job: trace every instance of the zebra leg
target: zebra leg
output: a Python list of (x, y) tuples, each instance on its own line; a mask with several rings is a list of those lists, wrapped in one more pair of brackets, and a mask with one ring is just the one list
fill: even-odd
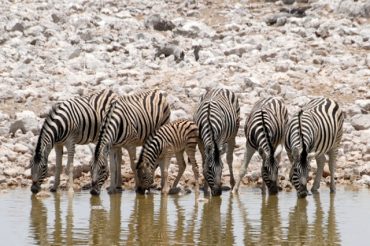
[(335, 176), (336, 160), (338, 152), (338, 147), (335, 148), (329, 151), (329, 162), (330, 180), (330, 189), (331, 193), (335, 193), (336, 190), (334, 176)]
[(122, 159), (122, 148), (117, 148), (114, 154), (114, 158), (116, 163), (116, 174), (117, 172), (116, 179), (116, 188), (118, 192), (122, 191), (122, 177), (121, 173)]
[(51, 192), (56, 192), (59, 186), (60, 182), (60, 177), (62, 166), (63, 147), (63, 145), (55, 145), (56, 160), (55, 173), (55, 177), (54, 184), (50, 189)]
[(134, 175), (135, 187), (135, 191), (138, 185), (138, 179), (136, 171), (136, 162), (135, 164), (136, 156), (136, 147), (134, 146), (130, 146), (125, 148), (127, 149), (129, 155), (130, 161), (130, 163), (131, 169)]
[(170, 157), (165, 156), (163, 162), (161, 170), (161, 193), (164, 194), (168, 194), (169, 189), (168, 188), (168, 168), (170, 160)]
[(69, 178), (68, 187), (69, 187), (68, 191), (69, 193), (73, 193), (74, 192), (73, 187), (73, 163), (75, 151), (75, 143), (73, 142), (71, 142), (66, 145), (68, 158), (67, 165), (68, 174)]
[(188, 156), (188, 162), (191, 163), (193, 172), (194, 173), (195, 181), (195, 189), (197, 193), (199, 190), (199, 169), (196, 161), (195, 154), (196, 148), (195, 146), (187, 149), (186, 148), (186, 152)]
[(180, 188), (177, 188), (177, 185), (184, 172), (186, 168), (186, 163), (183, 156), (184, 151), (180, 151), (175, 154), (176, 155), (177, 163), (179, 167), (178, 173), (174, 182), (169, 192), (171, 194), (175, 194), (179, 192), (180, 190)]
[(227, 153), (226, 157), (229, 168), (230, 176), (230, 182), (231, 188), (232, 190), (235, 185), (235, 180), (233, 172), (232, 163), (233, 165), (233, 153), (235, 146), (235, 136), (234, 136), (228, 141), (227, 146)]
[(247, 172), (247, 168), (252, 157), (256, 150), (248, 145), (249, 144), (246, 144), (246, 148), (244, 156), (244, 162), (243, 162), (241, 167), (239, 171), (239, 178), (236, 183), (236, 185), (233, 190), (235, 194), (236, 193), (237, 193), (239, 189), (240, 183), (242, 179), (246, 173)]
[(110, 170), (110, 177), (111, 175), (110, 181), (110, 185), (108, 188), (108, 193), (111, 194), (117, 193), (117, 192), (121, 190), (121, 188), (119, 189), (116, 188), (120, 185), (118, 182), (121, 178), (118, 177), (121, 175), (121, 160), (122, 162), (121, 154), (122, 152), (120, 147), (117, 148), (112, 148), (109, 154)]
[[(198, 142), (198, 147), (201, 154), (202, 160), (202, 165), (203, 171), (204, 173), (205, 155), (205, 148), (203, 143), (200, 139)], [(208, 184), (206, 180), (204, 178), (204, 184), (203, 188), (205, 195), (208, 195)]]
[(320, 186), (320, 182), (322, 177), (324, 165), (325, 165), (325, 155), (321, 155), (316, 157), (317, 169), (317, 170), (313, 185), (311, 189), (312, 194), (313, 193), (317, 193), (318, 190)]

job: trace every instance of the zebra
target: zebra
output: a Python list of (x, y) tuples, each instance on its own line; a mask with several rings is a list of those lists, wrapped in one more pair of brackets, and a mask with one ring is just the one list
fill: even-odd
[(122, 183), (121, 171), (122, 153), (121, 147), (127, 148), (130, 158), (131, 168), (134, 173), (135, 183), (137, 186), (137, 180), (135, 160), (136, 147), (143, 145), (147, 137), (154, 131), (164, 124), (168, 123), (170, 118), (170, 107), (164, 93), (158, 90), (147, 90), (131, 95), (119, 97), (112, 103), (105, 119), (101, 126), (99, 136), (91, 163), (91, 177), (92, 177), (90, 194), (99, 196), (101, 188), (109, 174), (107, 168), (107, 156), (109, 153), (111, 179), (108, 191), (109, 194), (120, 192)]
[[(196, 183), (195, 191), (199, 191), (199, 183), (198, 185), (199, 173), (198, 166), (195, 157), (196, 148), (198, 141), (198, 127), (194, 121), (184, 119), (181, 119), (168, 123), (162, 126), (147, 139), (142, 149), (138, 162), (136, 166), (137, 170), (138, 180), (137, 192), (142, 193), (149, 189), (153, 182), (154, 172), (159, 162), (161, 170), (161, 185), (163, 194), (174, 193), (176, 192), (176, 187), (186, 168), (186, 164), (183, 155), (185, 151), (192, 166)], [(170, 160), (174, 153), (175, 154), (179, 168), (178, 174), (172, 186), (171, 190), (168, 190), (167, 180), (168, 178), (168, 168)]]
[(237, 96), (234, 93), (227, 89), (211, 89), (202, 96), (194, 117), (195, 122), (198, 126), (200, 134), (200, 140), (198, 146), (202, 156), (203, 168), (203, 174), (205, 178), (204, 190), (205, 194), (208, 194), (208, 185), (211, 189), (212, 196), (218, 196), (222, 194), (221, 184), (221, 180), (223, 164), (220, 156), (225, 152), (228, 152), (226, 157), (230, 172), (230, 183), (233, 189), (235, 182), (232, 168), (233, 156), (233, 152), (235, 144), (235, 138), (237, 134), (240, 122), (240, 109)]
[(343, 127), (344, 115), (339, 107), (338, 103), (328, 98), (320, 97), (310, 101), (300, 110), (295, 114), (289, 122), (286, 130), (285, 143), (285, 147), (292, 166), (290, 173), (290, 180), (296, 189), (298, 197), (302, 198), (306, 197), (308, 193), (307, 188), (307, 181), (310, 164), (311, 159), (315, 157), (317, 164), (317, 171), (311, 191), (315, 194), (319, 188), (325, 162), (325, 154), (329, 154), (330, 186), (330, 191), (335, 193), (335, 187), (334, 174), (338, 149), (343, 133)]
[(41, 188), (41, 184), (43, 180), (47, 175), (47, 167), (48, 157), (52, 149), (55, 148), (56, 158), (55, 179), (54, 184), (50, 189), (51, 192), (55, 192), (59, 185), (62, 166), (63, 147), (67, 147), (68, 162), (67, 160), (66, 172), (69, 176), (69, 191), (73, 192), (73, 162), (75, 151), (75, 145), (80, 144), (82, 145), (96, 142), (98, 138), (99, 128), (102, 120), (109, 107), (108, 106), (117, 96), (112, 90), (102, 90), (86, 96), (76, 97), (65, 101), (59, 102), (53, 105), (46, 118), (41, 129), (35, 150), (30, 162), (32, 181), (31, 192), (38, 193)]
[(244, 162), (240, 170), (239, 178), (234, 188), (234, 192), (238, 191), (241, 179), (243, 178), (247, 170), (248, 164), (256, 150), (262, 158), (262, 162), (261, 173), (263, 181), (262, 190), (265, 194), (265, 183), (268, 188), (270, 194), (277, 194), (278, 190), (278, 167), (284, 142), (284, 129), (288, 120), (288, 112), (282, 100), (272, 97), (258, 100), (252, 109), (245, 123), (246, 149), (244, 157)]

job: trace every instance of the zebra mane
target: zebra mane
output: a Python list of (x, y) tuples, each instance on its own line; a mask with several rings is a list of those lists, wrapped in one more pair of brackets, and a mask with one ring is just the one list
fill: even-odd
[(211, 104), (209, 101), (207, 112), (207, 119), (211, 134), (211, 138), (214, 145), (214, 158), (215, 160), (219, 160), (220, 155), (217, 143), (215, 139), (214, 133), (211, 123), (210, 115), (211, 109)]
[(101, 126), (98, 139), (96, 146), (95, 152), (95, 156), (94, 154), (96, 160), (98, 159), (102, 142), (105, 135), (107, 126), (111, 119), (115, 108), (116, 108), (117, 100), (112, 101), (112, 102), (106, 115)]
[[(61, 102), (56, 102), (49, 111), (45, 119), (42, 127), (40, 131), (38, 140), (36, 146), (34, 154), (34, 160), (37, 162), (41, 161), (43, 149), (42, 148), (43, 141), (47, 132), (45, 129), (48, 118), (49, 119), (53, 120), (52, 115), (52, 114), (56, 112), (56, 110), (63, 104), (62, 100)], [(50, 140), (51, 142), (51, 146), (53, 146), (55, 139), (51, 138)]]
[(36, 162), (40, 162), (41, 161), (42, 153), (41, 147), (42, 143), (43, 134), (44, 130), (44, 124), (43, 127), (41, 129), (37, 143), (35, 151), (34, 159)]
[(301, 118), (303, 113), (303, 109), (300, 109), (299, 113), (298, 111), (298, 119), (299, 135), (300, 141), (302, 149), (301, 160), (305, 160), (306, 158), (308, 153), (307, 152), (306, 145), (305, 147), (304, 140), (302, 131)]
[(274, 151), (272, 143), (270, 137), (268, 133), (268, 130), (265, 123), (264, 115), (266, 112), (265, 113), (262, 109), (261, 111), (262, 125), (265, 137), (266, 137), (266, 140), (269, 148), (272, 154), (273, 154), (273, 150)]

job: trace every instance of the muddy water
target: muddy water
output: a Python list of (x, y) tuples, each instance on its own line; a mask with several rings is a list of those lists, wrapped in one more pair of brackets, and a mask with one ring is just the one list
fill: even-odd
[(5, 193), (0, 193), (0, 232), (2, 244), (11, 245), (155, 245), (195, 244), (200, 245), (304, 245), (365, 245), (370, 235), (370, 190), (365, 189), (357, 191), (339, 188), (336, 195), (331, 195), (327, 189), (323, 187), (320, 194), (297, 200), (295, 192), (283, 192), (274, 197), (262, 196), (259, 189), (243, 188), (237, 197), (226, 191), (221, 197), (207, 200), (202, 195), (196, 197), (194, 193), (186, 195), (164, 197), (157, 193), (143, 196), (127, 190), (121, 194), (110, 196), (104, 193), (99, 197), (91, 197), (88, 192), (78, 192), (71, 198), (64, 191), (46, 198), (38, 199), (31, 195), (28, 189), (11, 190)]

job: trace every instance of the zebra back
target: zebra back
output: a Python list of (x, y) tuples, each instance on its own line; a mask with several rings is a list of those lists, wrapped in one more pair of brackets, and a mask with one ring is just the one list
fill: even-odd
[(292, 149), (296, 147), (302, 150), (303, 154), (314, 153), (317, 155), (325, 154), (330, 150), (339, 146), (343, 133), (343, 128), (344, 116), (339, 107), (338, 103), (333, 100), (321, 97), (312, 100), (293, 116), (288, 125), (286, 136), (285, 146), (288, 152), (292, 152)]

